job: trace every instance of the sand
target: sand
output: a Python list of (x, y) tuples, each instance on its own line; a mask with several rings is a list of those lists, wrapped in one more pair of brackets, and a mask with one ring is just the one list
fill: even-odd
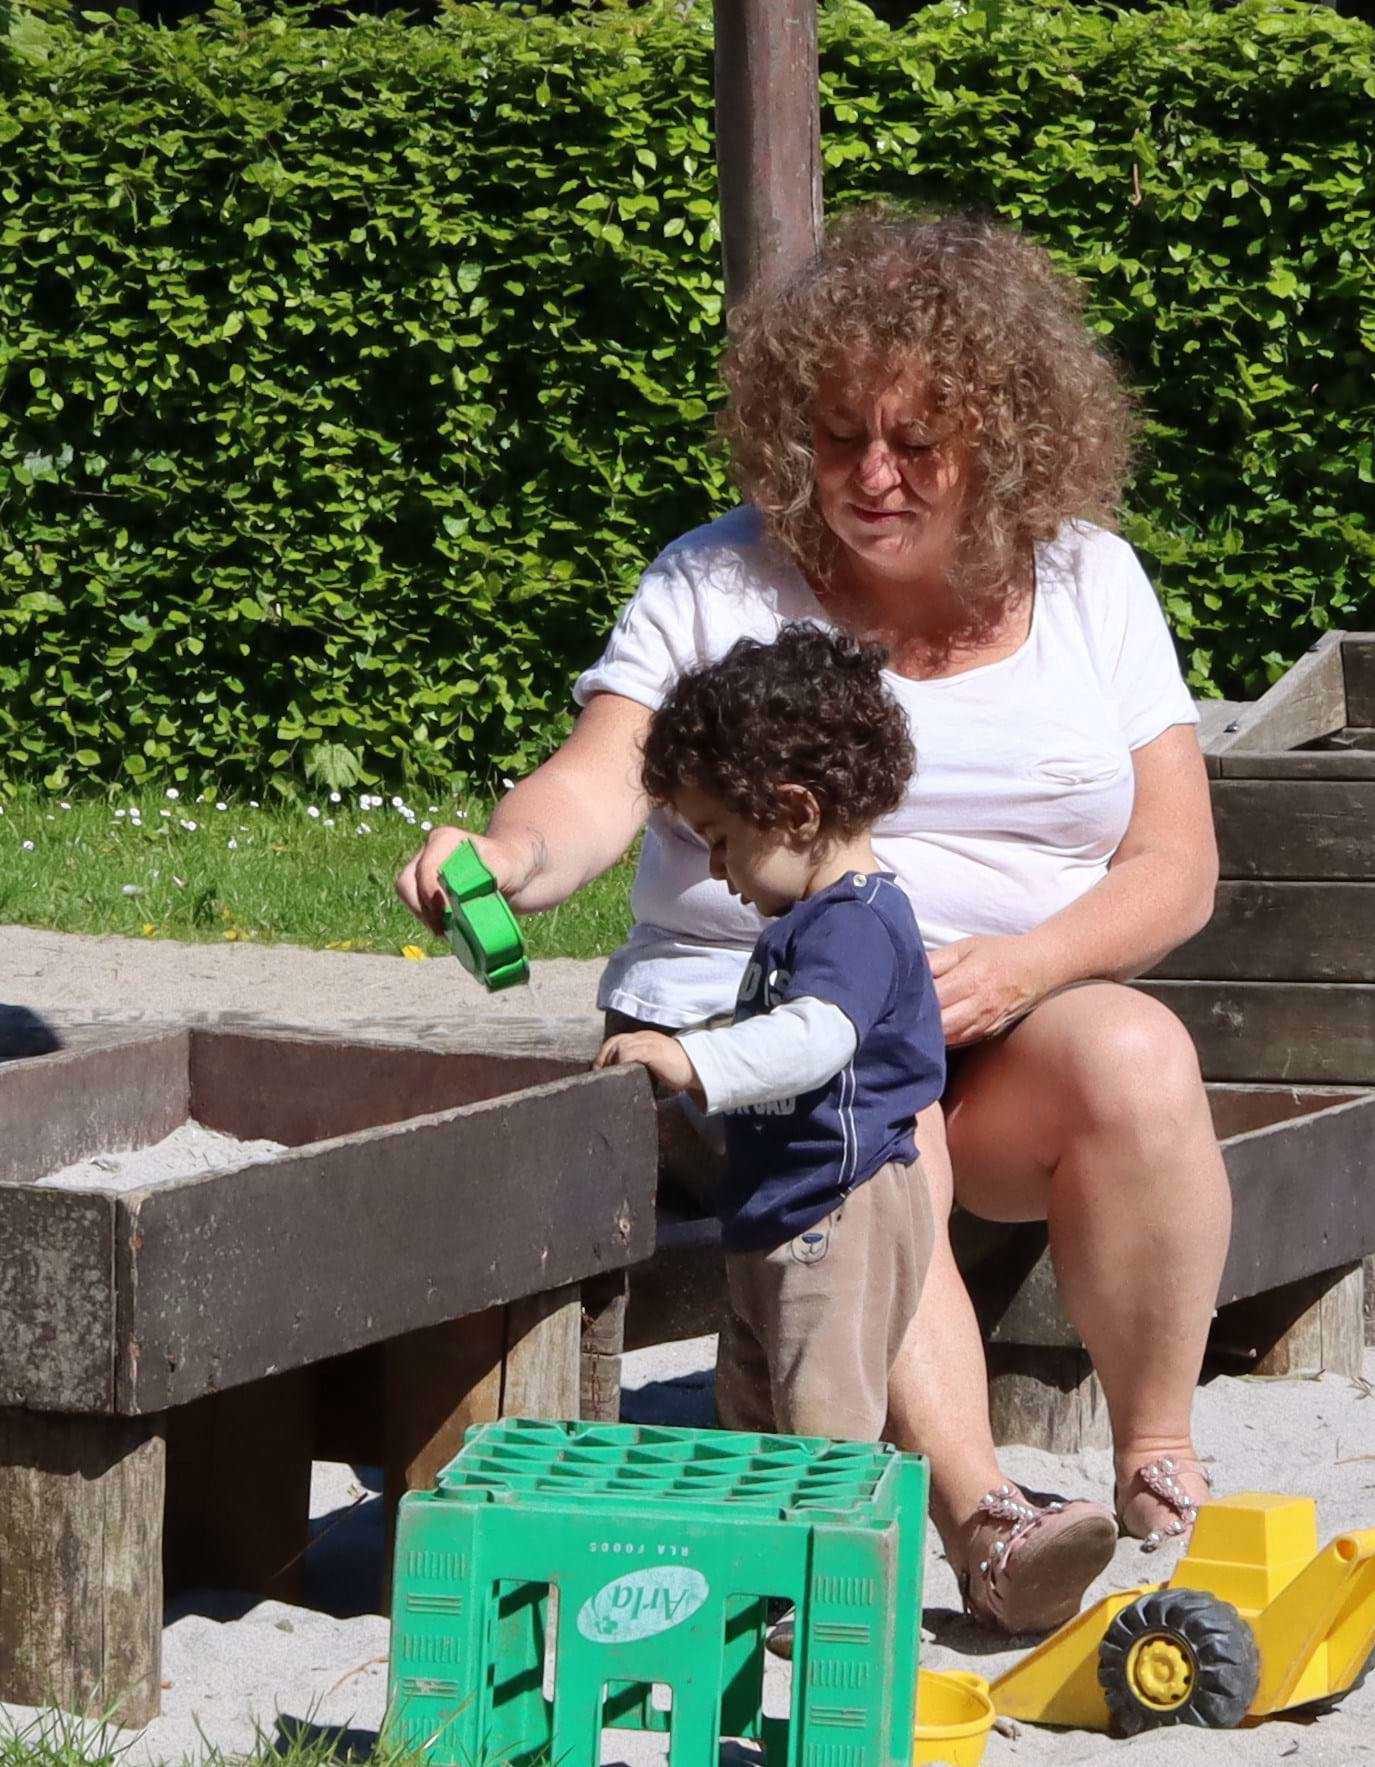
[(128, 1193), (185, 1177), (257, 1163), (285, 1150), (285, 1144), (270, 1140), (243, 1140), (192, 1121), (184, 1123), (158, 1143), (129, 1150), (115, 1150), (98, 1153), (34, 1181), (41, 1187)]
[[(456, 964), (248, 947), (192, 947), (36, 932), (0, 927), (0, 995), (48, 1016), (74, 1044), (109, 1035), (117, 1026), (230, 1016), (235, 1021), (347, 1027), (403, 1038), (471, 1022), (474, 1013), (580, 1021), (595, 1048), (594, 993), (599, 965), (568, 962), (537, 965), (533, 989), (487, 998)], [(385, 1704), (387, 1621), (369, 1611), (382, 1575), (381, 1507), (376, 1474), (365, 1469), (319, 1464), (312, 1491), (314, 1543), (307, 1560), (307, 1608), (196, 1591), (170, 1609), (164, 1638), (164, 1714), (141, 1734), (121, 1733), (130, 1767), (203, 1754), (207, 1745), (232, 1753), (305, 1724), (349, 1729), (363, 1746), (375, 1736)], [(1363, 1383), (1335, 1377), (1263, 1381), (1218, 1377), (1199, 1392), (1196, 1435), (1220, 1490), (1263, 1489), (1312, 1495), (1318, 1501), (1320, 1537), (1375, 1524), (1375, 1353), (1370, 1353)], [(989, 1739), (987, 1767), (1057, 1767), (1100, 1762), (1155, 1767), (1294, 1761), (1316, 1767), (1375, 1762), (1374, 1678), (1329, 1715), (1272, 1719), (1240, 1732), (1163, 1731), (1124, 1743), (1082, 1732), (1049, 1732), (1028, 1727)], [(714, 1340), (700, 1339), (627, 1357), (625, 1415), (633, 1420), (704, 1424), (710, 1419)], [(960, 1617), (952, 1572), (928, 1542), (925, 1570), (922, 1660), (929, 1667), (966, 1667), (993, 1676), (1017, 1659), (1019, 1650), (981, 1634)], [(1109, 1498), (1111, 1474), (1105, 1451), (1064, 1458), (1013, 1446), (1002, 1455), (1006, 1473), (1039, 1489)], [(1174, 1553), (1143, 1556), (1136, 1542), (1124, 1542), (1091, 1595), (1167, 1577)], [(656, 1742), (619, 1733), (611, 1759), (643, 1767), (664, 1757)], [(769, 1705), (786, 1700), (789, 1670), (770, 1660)], [(21, 1723), (34, 1714), (0, 1707)]]
[[(371, 1746), (385, 1709), (388, 1622), (364, 1610), (376, 1596), (382, 1573), (382, 1514), (376, 1472), (323, 1463), (316, 1465), (312, 1496), (314, 1542), (307, 1560), (307, 1594), (316, 1609), (194, 1591), (171, 1609), (164, 1638), (164, 1714), (141, 1733), (119, 1732), (129, 1767), (199, 1755), (209, 1745), (230, 1753), (251, 1747), (256, 1734), (279, 1741), (300, 1726), (347, 1730), (354, 1745)], [(1220, 1489), (1263, 1488), (1312, 1494), (1318, 1499), (1320, 1537), (1358, 1525), (1375, 1526), (1375, 1360), (1371, 1354), (1364, 1384), (1336, 1378), (1260, 1382), (1218, 1377), (1199, 1394), (1198, 1435)], [(1375, 1684), (1374, 1679), (1329, 1715), (1274, 1718), (1241, 1732), (1164, 1731), (1123, 1743), (1086, 1732), (1051, 1732), (1024, 1725), (1014, 1735), (990, 1737), (986, 1767), (1059, 1767), (1098, 1762), (1144, 1767), (1287, 1761), (1323, 1767), (1375, 1762)], [(704, 1338), (627, 1357), (624, 1412), (633, 1420), (705, 1425), (711, 1416), (714, 1339)], [(927, 1543), (921, 1661), (930, 1668), (963, 1667), (992, 1677), (1016, 1660), (1021, 1650), (980, 1633), (960, 1617), (953, 1576), (932, 1543)], [(1107, 1497), (1111, 1472), (1106, 1452), (1067, 1458), (1011, 1447), (1003, 1457), (1009, 1474), (1038, 1488)], [(1143, 1556), (1137, 1543), (1124, 1541), (1091, 1595), (1167, 1577), (1177, 1551)], [(663, 1759), (658, 1740), (618, 1733), (607, 1760), (643, 1767)], [(769, 1707), (784, 1710), (791, 1670), (769, 1659)], [(21, 1723), (36, 1716), (22, 1709), (0, 1707), (0, 1712)]]

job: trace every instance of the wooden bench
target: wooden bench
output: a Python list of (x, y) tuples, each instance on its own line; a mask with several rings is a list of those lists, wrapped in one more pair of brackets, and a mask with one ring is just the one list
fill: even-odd
[[(1140, 985), (1178, 1011), (1198, 1045), (1234, 1197), (1235, 1225), (1212, 1343), (1216, 1367), (1265, 1373), (1330, 1371), (1361, 1374), (1363, 1259), (1375, 1252), (1375, 635), (1330, 634), (1255, 704), (1205, 707), (1204, 741), (1222, 862), (1216, 914), (1208, 926)], [(956, 1212), (953, 1240), (987, 1337), (994, 1430), (998, 1437), (1066, 1451), (1108, 1440), (1101, 1391), (1059, 1302), (1042, 1226), (996, 1226)], [(682, 1207), (661, 1219), (656, 1257), (632, 1274), (626, 1342), (634, 1346), (715, 1329), (723, 1279), (716, 1224)], [(660, 1160), (688, 1191), (694, 1154), (679, 1134), (667, 1131)]]

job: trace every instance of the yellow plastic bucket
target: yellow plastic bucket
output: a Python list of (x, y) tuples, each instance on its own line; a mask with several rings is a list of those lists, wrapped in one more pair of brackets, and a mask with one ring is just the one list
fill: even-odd
[(914, 1730), (913, 1767), (928, 1767), (934, 1763), (949, 1763), (951, 1767), (973, 1767), (980, 1762), (995, 1715), (988, 1682), (977, 1674), (961, 1671), (922, 1671), (918, 1674), (916, 1723)]

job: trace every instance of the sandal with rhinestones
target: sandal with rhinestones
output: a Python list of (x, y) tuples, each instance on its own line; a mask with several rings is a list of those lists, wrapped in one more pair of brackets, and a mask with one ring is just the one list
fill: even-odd
[(1085, 1590), (1112, 1558), (1118, 1529), (1107, 1507), (1080, 1499), (1034, 1505), (1015, 1487), (1005, 1484), (980, 1499), (971, 1530), (967, 1567), (958, 1577), (965, 1612), (981, 1624), (1008, 1635), (1050, 1631), (1079, 1611)]
[[(1129, 1482), (1126, 1492), (1119, 1486), (1115, 1495), (1115, 1507), (1119, 1526), (1124, 1534), (1141, 1540), (1143, 1552), (1153, 1552), (1163, 1545), (1184, 1539), (1191, 1532), (1200, 1504), (1189, 1496), (1180, 1478), (1194, 1476), (1202, 1481), (1206, 1492), (1211, 1492), (1212, 1480), (1205, 1466), (1193, 1456), (1163, 1456), (1138, 1468)], [(1169, 1518), (1162, 1526), (1157, 1524), (1158, 1512), (1163, 1508)]]

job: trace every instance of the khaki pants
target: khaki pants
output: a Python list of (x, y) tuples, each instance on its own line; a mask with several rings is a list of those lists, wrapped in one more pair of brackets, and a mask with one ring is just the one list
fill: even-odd
[[(934, 1218), (920, 1161), (907, 1166), (890, 1163), (853, 1191), (836, 1211), (808, 1231), (821, 1240), (790, 1242), (769, 1252), (726, 1255), (729, 1308), (719, 1339), (716, 1387), (718, 1417), (725, 1428), (873, 1441), (880, 1439), (886, 1422), (888, 1376), (917, 1305), (933, 1248)], [(660, 1173), (708, 1208), (714, 1208), (722, 1155), (708, 1137), (720, 1126), (694, 1112), (660, 1107)], [(605, 1034), (664, 1027), (612, 1010), (605, 1014)]]
[(720, 1423), (731, 1429), (876, 1441), (882, 1436), (887, 1415), (888, 1377), (917, 1306), (932, 1249), (935, 1226), (920, 1161), (908, 1166), (889, 1163), (851, 1193), (835, 1211), (799, 1237), (768, 1252), (727, 1253), (726, 1262), (729, 1310), (718, 1348), (716, 1392)]

